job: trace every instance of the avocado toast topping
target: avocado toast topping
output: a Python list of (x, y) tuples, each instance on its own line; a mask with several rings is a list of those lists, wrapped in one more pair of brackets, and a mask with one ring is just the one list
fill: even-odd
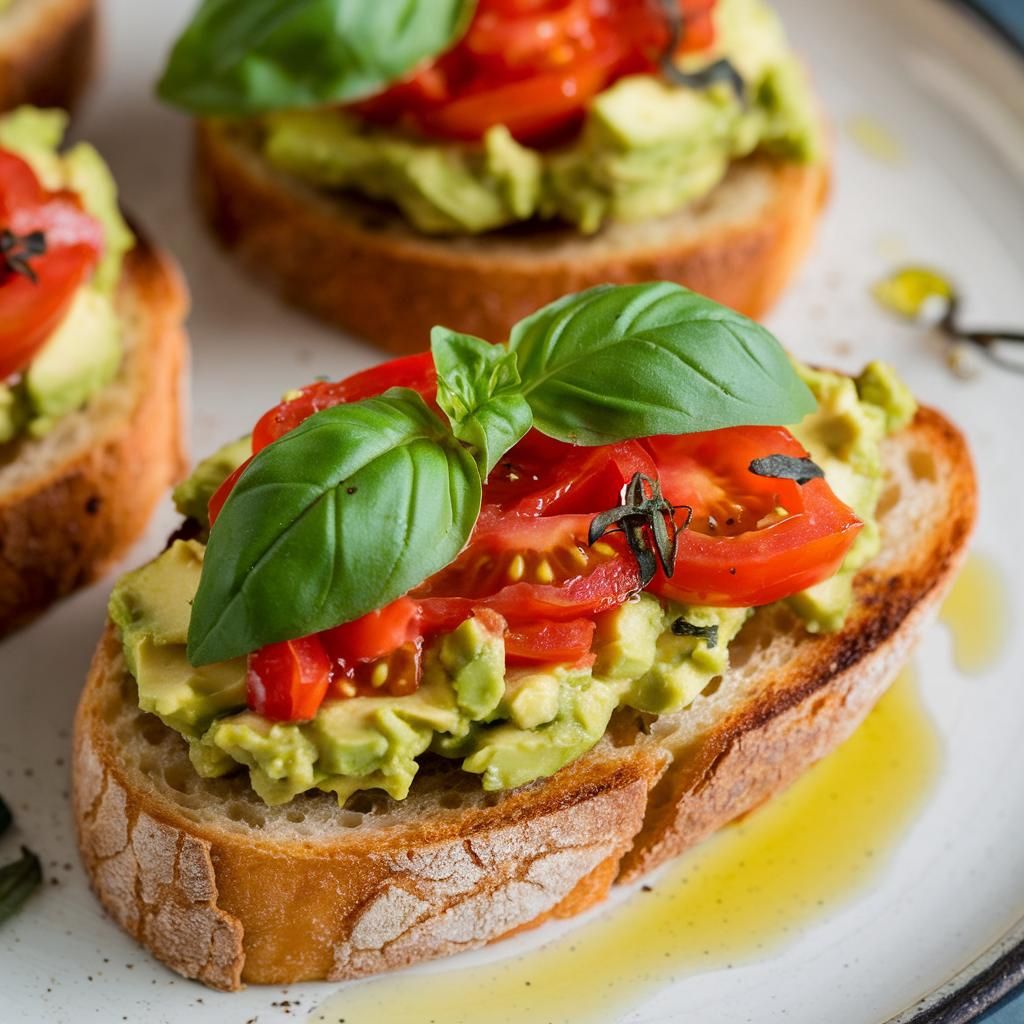
[[(675, 285), (595, 289), (538, 312), (501, 347), (436, 328), (432, 352), (388, 363), (338, 383), (317, 383), (289, 396), (262, 418), (248, 441), (233, 443), (203, 463), (176, 493), (180, 508), (196, 518), (195, 539), (175, 541), (156, 561), (121, 580), (110, 601), (142, 707), (186, 738), (196, 772), (212, 778), (247, 768), (253, 789), (271, 805), (316, 788), (346, 799), (363, 788), (405, 799), (425, 753), (456, 759), (489, 790), (508, 789), (553, 773), (597, 744), (618, 707), (655, 715), (679, 712), (729, 667), (729, 647), (754, 608), (782, 600), (813, 632), (841, 629), (851, 598), (853, 574), (879, 550), (875, 509), (881, 490), (881, 442), (913, 417), (914, 402), (888, 369), (875, 363), (858, 380), (790, 365), (770, 334)], [(666, 388), (663, 365), (681, 364)]]

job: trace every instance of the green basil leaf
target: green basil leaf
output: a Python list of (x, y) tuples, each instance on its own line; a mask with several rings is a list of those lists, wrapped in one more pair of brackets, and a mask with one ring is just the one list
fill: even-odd
[(816, 407), (812, 394), (798, 377), (780, 343), (756, 322), (678, 285), (663, 282), (625, 286), (600, 286), (559, 300), (514, 326), (509, 347), (516, 353), (524, 392), (532, 408), (536, 428), (553, 437), (587, 446), (658, 434), (679, 434), (742, 425), (797, 423)]
[(268, 643), (305, 636), (350, 621), (401, 596), (452, 561), (467, 542), (480, 510), (482, 480), (474, 460), (414, 391), (395, 388), (381, 397), (323, 410), (257, 454), (236, 485), (212, 529), (190, 622), (188, 657), (197, 666), (246, 654)]
[(174, 47), (157, 89), (161, 99), (198, 114), (234, 116), (352, 101), (376, 93), (411, 71), (416, 65), (449, 49), (467, 27), (476, 0), (371, 0), (205, 0)]
[(505, 453), (526, 434), (532, 423), (532, 413), (523, 393), (515, 355), (504, 346), (491, 344), (478, 338), (437, 326), (431, 332), (431, 346), (438, 379), (438, 403), (449, 418), (455, 436), (475, 450), (484, 479)]
[(0, 867), (0, 924), (18, 911), (31, 894), (42, 883), (42, 868), (38, 856), (26, 848), (21, 847), (22, 856), (19, 860)]

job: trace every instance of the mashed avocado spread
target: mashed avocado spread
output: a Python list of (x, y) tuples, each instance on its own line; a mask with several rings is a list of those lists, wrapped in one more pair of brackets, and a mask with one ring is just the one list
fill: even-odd
[(744, 106), (726, 84), (699, 91), (646, 75), (623, 78), (594, 100), (580, 135), (571, 145), (543, 152), (518, 144), (504, 127), (491, 128), (481, 145), (438, 144), (370, 125), (350, 113), (329, 109), (275, 113), (261, 121), (264, 153), (272, 164), (320, 187), (349, 190), (394, 204), (419, 231), (430, 234), (476, 234), (537, 218), (567, 221), (586, 233), (596, 232), (606, 220), (635, 221), (661, 217), (710, 192), (724, 176), (731, 161), (759, 150), (798, 162), (819, 158), (819, 127), (811, 89), (802, 69), (790, 51), (777, 15), (760, 0), (721, 0), (716, 11), (719, 39), (712, 50), (680, 61), (683, 70), (692, 71), (725, 56), (747, 82), (749, 102)]
[[(121, 579), (111, 596), (110, 615), (120, 630), (127, 667), (138, 683), (139, 705), (187, 739), (194, 767), (207, 778), (247, 768), (255, 792), (272, 805), (313, 789), (335, 793), (342, 802), (359, 789), (382, 789), (399, 800), (408, 794), (420, 755), (428, 751), (460, 760), (464, 770), (479, 775), (485, 790), (507, 789), (553, 773), (593, 747), (603, 735), (613, 712), (621, 705), (656, 714), (683, 710), (729, 665), (729, 646), (751, 613), (748, 609), (679, 606), (646, 594), (598, 617), (592, 668), (558, 665), (532, 669), (506, 667), (503, 638), (474, 617), (428, 645), (421, 687), (410, 695), (327, 699), (311, 722), (274, 723), (246, 709), (245, 659), (193, 668), (185, 655), (191, 602), (198, 586), (205, 548), (199, 540), (177, 541), (154, 561)], [(907, 424), (916, 410), (912, 396), (888, 367), (874, 362), (856, 379), (799, 367), (820, 407), (792, 430), (823, 469), (836, 494), (855, 509), (866, 525), (837, 576), (787, 600), (811, 632), (840, 629), (851, 600), (853, 573), (877, 553), (881, 541), (875, 514), (883, 483), (880, 444), (887, 434)], [(175, 495), (181, 510), (198, 518), (216, 487), (250, 452), (245, 439), (228, 446), (202, 464)], [(675, 635), (669, 627), (680, 615), (696, 626), (718, 626), (716, 645), (701, 637)]]
[(124, 254), (134, 241), (118, 210), (116, 186), (108, 168), (94, 148), (82, 142), (62, 153), (59, 149), (67, 126), (67, 115), (60, 111), (22, 107), (0, 118), (0, 148), (13, 152), (29, 163), (44, 186), (50, 190), (68, 189), (80, 195), (84, 209), (99, 221), (104, 229), (104, 254), (92, 277), (75, 295), (70, 310), (25, 371), (15, 382), (0, 383), (0, 445), (23, 435), (39, 437), (47, 433), (58, 418), (83, 406), (115, 377), (122, 358), (121, 328), (114, 305), (114, 295)]

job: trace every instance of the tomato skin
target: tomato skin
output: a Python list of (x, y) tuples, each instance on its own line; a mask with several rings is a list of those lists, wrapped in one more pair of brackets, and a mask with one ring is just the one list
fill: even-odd
[(614, 506), (619, 502), (623, 486), (638, 472), (653, 478), (657, 472), (652, 456), (639, 441), (628, 441), (597, 447), (576, 446), (549, 438), (532, 429), (501, 461), (490, 475), (484, 490), (484, 506), (479, 527), (484, 530), (492, 520), (511, 514), (519, 516), (551, 516), (592, 514)]
[[(854, 512), (839, 500), (823, 478), (800, 485), (793, 481), (756, 476), (749, 468), (753, 460), (773, 453), (803, 458), (808, 454), (788, 430), (779, 427), (742, 427), (667, 438), (650, 438), (646, 442), (658, 463), (663, 492), (668, 502), (692, 506), (693, 513), (689, 528), (679, 533), (674, 572), (670, 579), (660, 570), (650, 587), (654, 594), (686, 603), (733, 607), (760, 606), (787, 597), (831, 576), (838, 569), (863, 525)], [(773, 515), (778, 507), (785, 508), (785, 515)]]
[(393, 387), (406, 387), (417, 391), (430, 402), (436, 396), (436, 373), (431, 354), (426, 352), (390, 361), (360, 372), (338, 382), (322, 381), (302, 388), (298, 397), (280, 403), (261, 417), (253, 430), (253, 455), (299, 425), (315, 413), (334, 406), (376, 396)]
[(82, 210), (79, 198), (71, 192), (50, 192), (44, 189), (29, 164), (15, 154), (0, 149), (0, 227), (20, 238), (36, 232), (43, 232), (46, 244), (46, 253), (31, 257), (29, 264), (36, 280), (22, 274), (0, 270), (0, 382), (24, 370), (66, 315), (78, 290), (95, 268), (103, 249), (103, 232), (98, 222)]
[(390, 604), (350, 622), (326, 631), (321, 636), (326, 650), (334, 661), (349, 664), (361, 661), (367, 661), (384, 656), (403, 644), (416, 639), (419, 634), (419, 621), (420, 611), (418, 605), (408, 597), (402, 597)]
[(596, 625), (593, 620), (579, 618), (564, 622), (536, 622), (509, 628), (505, 636), (506, 663), (514, 665), (547, 664), (553, 663), (578, 665), (592, 659), (591, 648)]
[[(501, 616), (513, 628), (542, 621), (565, 622), (616, 608), (639, 589), (640, 581), (635, 561), (618, 538), (609, 538), (604, 547), (609, 554), (597, 556), (590, 552), (585, 542), (591, 516), (563, 516), (555, 517), (510, 517), (490, 531), (475, 533), (468, 546), (453, 565), (433, 576), (411, 594), (420, 606), (423, 627), (436, 633), (451, 630), (471, 615), (487, 610)], [(536, 564), (542, 557), (554, 562), (561, 553), (570, 555), (573, 550), (585, 553), (588, 561), (574, 570), (560, 573), (551, 583), (538, 582), (536, 576), (511, 581), (502, 578), (488, 586), (478, 587), (471, 567), (482, 559), (498, 560), (499, 565), (508, 566), (516, 556), (527, 552)]]
[(326, 694), (331, 677), (331, 664), (320, 638), (315, 635), (293, 640), (270, 644), (249, 655), (247, 661), (247, 695), (249, 708), (271, 720), (285, 722), (310, 720), (315, 716)]

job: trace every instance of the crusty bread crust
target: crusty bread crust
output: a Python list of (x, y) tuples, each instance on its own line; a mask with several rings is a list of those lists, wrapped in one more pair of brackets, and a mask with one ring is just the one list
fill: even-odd
[(0, 15), (0, 110), (11, 109), (22, 104), (73, 109), (93, 75), (95, 68), (98, 22), (95, 0), (15, 0), (14, 5)]
[[(636, 713), (622, 712), (597, 748), (553, 776), (518, 790), (445, 811), (394, 813), (376, 826), (331, 804), (329, 796), (304, 798), (327, 825), (314, 834), (289, 834), (288, 809), (275, 809), (251, 829), (238, 822), (251, 812), (238, 781), (208, 795), (161, 767), (145, 770), (145, 752), (172, 749), (179, 772), (191, 770), (169, 729), (133, 708), (134, 684), (125, 672), (114, 628), (107, 625), (75, 720), (73, 801), (82, 855), (94, 889), (115, 920), (174, 970), (220, 988), (236, 988), (242, 981), (286, 983), (315, 978), (348, 979), (483, 944), (551, 916), (577, 913), (602, 898), (615, 875), (632, 880), (766, 798), (847, 737), (892, 679), (944, 595), (965, 552), (977, 509), (973, 467), (962, 436), (937, 413), (922, 409), (913, 425), (885, 446), (890, 479), (884, 552), (857, 580), (857, 608), (840, 634), (821, 637), (781, 630), (778, 608), (757, 613), (737, 642), (735, 665), (715, 688), (681, 713), (639, 723)], [(465, 774), (453, 768), (442, 784), (466, 789)], [(129, 745), (143, 749), (142, 761), (127, 755)], [(205, 816), (194, 809), (201, 803), (215, 809)]]
[(569, 228), (549, 227), (495, 233), (478, 238), (435, 239), (418, 234), (390, 211), (353, 198), (321, 192), (275, 169), (260, 157), (244, 127), (210, 120), (198, 125), (197, 184), (201, 206), (214, 232), (250, 271), (279, 290), (284, 298), (397, 354), (422, 350), (432, 325), (441, 324), (494, 341), (504, 340), (513, 324), (557, 297), (598, 284), (674, 280), (753, 317), (760, 317), (778, 296), (810, 244), (828, 184), (827, 164), (799, 164), (756, 157), (735, 164), (722, 184), (706, 199), (657, 222), (611, 226), (590, 239)]
[(181, 381), (187, 346), (182, 324), (186, 306), (185, 290), (175, 265), (141, 239), (126, 257), (117, 303), (125, 326), (126, 351), (119, 377), (83, 410), (66, 417), (44, 441), (25, 440), (11, 446), (0, 469), (0, 636), (26, 623), (60, 598), (100, 576), (141, 535), (158, 500), (186, 468), (181, 439)]

